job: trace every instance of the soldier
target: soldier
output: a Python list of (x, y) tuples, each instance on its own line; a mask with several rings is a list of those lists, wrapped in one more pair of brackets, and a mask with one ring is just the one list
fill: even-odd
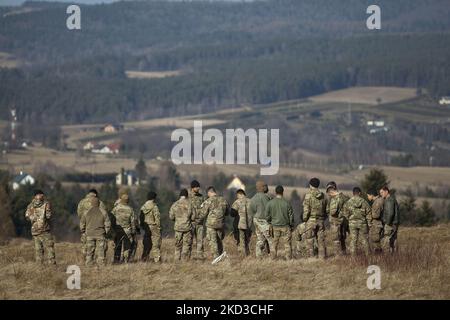
[(154, 262), (161, 262), (161, 255), (160, 251), (161, 247), (161, 230), (160, 213), (156, 200), (157, 194), (151, 190), (148, 194), (147, 199), (148, 199), (141, 208), (140, 213), (140, 218), (141, 224), (144, 230), (142, 260), (147, 261), (150, 253), (152, 257)]
[(251, 216), (253, 216), (253, 222), (254, 222), (257, 239), (256, 244), (256, 257), (263, 257), (264, 253), (269, 250), (265, 251), (265, 248), (272, 248), (272, 238), (270, 234), (270, 225), (267, 221), (265, 215), (265, 210), (266, 206), (270, 199), (267, 193), (268, 189), (266, 185), (263, 181), (256, 181), (256, 189), (257, 193), (252, 197), (249, 208)]
[(370, 251), (368, 240), (368, 220), (371, 214), (371, 210), (370, 206), (365, 199), (361, 198), (361, 190), (358, 186), (353, 189), (353, 196), (345, 203), (344, 208), (344, 216), (348, 219), (349, 223), (350, 235), (350, 251), (351, 255), (356, 255), (358, 242), (360, 242), (365, 254), (368, 255)]
[[(296, 245), (295, 246), (296, 256), (299, 257), (304, 256), (308, 256), (309, 254), (309, 248), (305, 245), (306, 237), (306, 233), (307, 231), (305, 222), (303, 222), (298, 225), (297, 226), (293, 234), (294, 240)], [(316, 244), (313, 249), (316, 250)]]
[(133, 209), (128, 205), (129, 199), (128, 190), (122, 189), (119, 195), (119, 202), (116, 203), (111, 213), (114, 220), (115, 237), (114, 242), (115, 246), (114, 255), (114, 263), (118, 263), (121, 262), (122, 250), (123, 246), (123, 259), (127, 264), (130, 260), (131, 256), (130, 254), (132, 242), (135, 235), (136, 229), (135, 217)]
[(80, 227), (81, 232), (86, 236), (86, 265), (91, 265), (94, 261), (94, 257), (96, 256), (96, 261), (99, 266), (105, 265), (106, 241), (106, 236), (109, 232), (111, 227), (111, 223), (107, 213), (100, 205), (100, 200), (96, 197), (90, 197), (91, 207), (86, 213), (81, 216)]
[(320, 180), (317, 178), (312, 178), (309, 183), (310, 188), (303, 201), (303, 222), (306, 222), (306, 227), (307, 231), (305, 235), (307, 244), (309, 248), (309, 256), (312, 257), (316, 255), (315, 248), (315, 241), (317, 241), (318, 253), (319, 257), (326, 258), (325, 231), (325, 226), (324, 222), (326, 218), (326, 200), (324, 194), (318, 189), (320, 185)]
[(272, 259), (276, 260), (277, 256), (278, 246), (280, 239), (284, 240), (285, 248), (285, 256), (286, 260), (290, 260), (292, 257), (292, 248), (291, 246), (292, 232), (294, 225), (293, 209), (289, 202), (283, 198), (284, 190), (282, 186), (277, 186), (275, 190), (276, 194), (275, 198), (269, 201), (266, 207), (266, 212), (267, 222), (271, 224), (273, 240), (271, 252), (272, 254)]
[(44, 250), (47, 251), (48, 260), (50, 264), (55, 265), (56, 263), (55, 258), (54, 239), (51, 233), (51, 222), (52, 212), (50, 203), (44, 199), (44, 193), (40, 190), (36, 190), (32, 201), (27, 207), (25, 214), (25, 218), (31, 222), (31, 233), (33, 237), (35, 249), (35, 259), (37, 263), (43, 263), (44, 259)]
[(253, 222), (253, 218), (250, 214), (250, 199), (246, 197), (245, 190), (239, 189), (236, 193), (237, 200), (232, 204), (232, 214), (238, 219), (237, 227), (239, 234), (238, 250), (241, 256), (248, 256), (250, 252), (249, 247), (249, 243), (251, 238)]
[(194, 236), (193, 242), (196, 248), (196, 259), (204, 259), (204, 242), (205, 232), (204, 219), (200, 219), (200, 214), (201, 204), (206, 200), (204, 196), (200, 193), (200, 183), (196, 180), (191, 181), (191, 191), (189, 195), (189, 199), (193, 212), (193, 238)]
[(384, 186), (380, 191), (380, 195), (384, 198), (383, 212), (383, 216), (382, 218), (384, 226), (384, 233), (382, 241), (382, 248), (384, 252), (389, 252), (394, 253), (397, 249), (397, 238), (399, 223), (400, 222), (399, 215), (399, 206), (397, 201), (390, 191), (388, 187)]
[(190, 257), (192, 246), (193, 230), (192, 223), (193, 213), (190, 202), (188, 198), (188, 193), (187, 189), (182, 189), (180, 193), (180, 197), (171, 207), (169, 211), (169, 218), (174, 221), (175, 241), (175, 261), (179, 261), (182, 257), (186, 262)]
[[(98, 193), (96, 189), (90, 189), (87, 195), (78, 203), (77, 210), (77, 214), (80, 221), (81, 221), (82, 217), (83, 216), (90, 210), (92, 206), (91, 203), (92, 198), (98, 198)], [(82, 231), (81, 233), (81, 249), (83, 260), (84, 258), (85, 260), (87, 251), (86, 250), (86, 236)], [(100, 201), (99, 204), (100, 209), (106, 211), (106, 207), (102, 201)], [(107, 248), (105, 244), (105, 252)]]
[(200, 219), (206, 219), (207, 237), (213, 258), (219, 257), (223, 252), (223, 246), (222, 241), (224, 238), (224, 218), (228, 215), (229, 211), (229, 206), (226, 200), (221, 196), (217, 195), (216, 191), (214, 187), (210, 186), (207, 190), (208, 197), (201, 206)]
[(378, 194), (377, 190), (369, 190), (367, 196), (368, 194), (368, 200), (372, 202), (371, 211), (371, 215), (368, 220), (370, 245), (372, 249), (373, 249), (375, 253), (381, 253), (382, 249), (381, 244), (381, 240), (383, 233), (383, 220), (382, 222), (383, 213), (384, 199)]
[(343, 215), (343, 207), (345, 203), (349, 198), (341, 192), (338, 192), (336, 182), (332, 181), (327, 184), (326, 191), (330, 199), (327, 202), (326, 212), (329, 218), (330, 224), (330, 232), (334, 246), (334, 250), (336, 255), (344, 255), (346, 251), (346, 243), (345, 245), (346, 238), (347, 228), (347, 223)]

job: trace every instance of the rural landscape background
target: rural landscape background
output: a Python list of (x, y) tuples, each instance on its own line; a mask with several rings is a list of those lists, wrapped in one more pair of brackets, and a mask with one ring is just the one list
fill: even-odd
[[(373, 1), (360, 0), (336, 1), (271, 0), (246, 2), (226, 1), (134, 1), (81, 5), (82, 30), (67, 30), (67, 3), (49, 2), (0, 3), (0, 246), (0, 299), (40, 297), (39, 285), (52, 298), (327, 298), (450, 298), (448, 283), (450, 199), (450, 105), (445, 102), (450, 91), (450, 8), (447, 0), (377, 0), (382, 10), (382, 30), (366, 29), (366, 9)], [(241, 262), (236, 257), (233, 239), (227, 238), (228, 261), (218, 267), (194, 262), (181, 266), (172, 264), (172, 224), (168, 218), (168, 209), (182, 187), (186, 187), (192, 179), (198, 179), (204, 188), (214, 184), (231, 202), (234, 189), (226, 187), (237, 176), (252, 196), (260, 166), (240, 165), (174, 165), (170, 160), (172, 130), (179, 128), (191, 129), (195, 120), (202, 120), (204, 128), (280, 128), (280, 173), (266, 178), (272, 192), (275, 185), (283, 184), (299, 223), (308, 180), (315, 175), (325, 184), (333, 179), (345, 193), (378, 173), (391, 184), (401, 208), (400, 259), (379, 258), (389, 286), (378, 292), (369, 292), (365, 285), (367, 260), (333, 257), (328, 261), (257, 262), (251, 258)], [(136, 213), (150, 189), (157, 189), (163, 224), (163, 265), (154, 267), (138, 263), (127, 266), (108, 266), (105, 273), (86, 269), (86, 288), (77, 293), (65, 290), (65, 265), (81, 262), (78, 247), (79, 232), (76, 205), (90, 187), (96, 187), (110, 210), (118, 194), (118, 177), (131, 179), (132, 203)], [(23, 214), (35, 188), (43, 189), (54, 206), (58, 274), (47, 270), (35, 278), (29, 227)], [(137, 276), (129, 283), (108, 277), (127, 267)], [(281, 264), (290, 272), (274, 275), (279, 281), (275, 286), (264, 269), (274, 270), (276, 264)], [(188, 287), (180, 275), (188, 274), (196, 285)], [(233, 273), (237, 272), (248, 281), (238, 284)], [(356, 274), (344, 273), (350, 262)], [(186, 288), (177, 293), (176, 286)], [(219, 293), (216, 288), (228, 287)]]

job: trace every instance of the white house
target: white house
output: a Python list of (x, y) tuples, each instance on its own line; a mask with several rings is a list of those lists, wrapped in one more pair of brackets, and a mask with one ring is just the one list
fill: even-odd
[(95, 144), (92, 142), (91, 141), (87, 142), (83, 147), (83, 150), (87, 151), (89, 150), (93, 150), (95, 148)]
[(25, 185), (33, 185), (35, 184), (35, 180), (32, 176), (21, 171), (13, 180), (12, 185), (13, 190), (16, 190), (20, 188), (20, 186)]
[(233, 189), (237, 189), (235, 190), (241, 189), (245, 191), (245, 186), (241, 180), (235, 175), (232, 181), (228, 184), (227, 188), (228, 190)]
[(136, 172), (132, 170), (124, 170), (122, 169), (120, 173), (116, 175), (116, 185), (126, 185), (128, 186), (139, 185), (139, 180), (138, 180)]
[(120, 145), (117, 143), (111, 143), (113, 144), (105, 145), (100, 145), (91, 150), (92, 153), (107, 154), (118, 154), (120, 149)]
[(450, 97), (448, 96), (444, 96), (446, 97), (442, 97), (439, 102), (440, 105), (450, 105)]

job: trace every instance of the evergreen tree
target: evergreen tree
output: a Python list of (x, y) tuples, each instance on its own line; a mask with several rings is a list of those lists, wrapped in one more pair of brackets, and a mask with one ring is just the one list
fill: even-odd
[(369, 173), (365, 175), (364, 179), (361, 182), (361, 186), (364, 193), (367, 193), (368, 191), (373, 189), (378, 191), (384, 186), (389, 184), (388, 178), (387, 176), (382, 169), (378, 169), (374, 168), (375, 169), (371, 169)]

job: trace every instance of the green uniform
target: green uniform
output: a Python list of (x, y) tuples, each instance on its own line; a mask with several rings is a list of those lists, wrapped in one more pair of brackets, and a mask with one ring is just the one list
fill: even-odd
[(170, 207), (169, 213), (169, 218), (176, 223), (174, 223), (175, 239), (175, 260), (181, 260), (182, 257), (184, 260), (188, 260), (191, 254), (193, 233), (192, 223), (193, 213), (190, 201), (183, 196)]
[(143, 247), (142, 260), (147, 260), (150, 254), (154, 262), (160, 262), (161, 258), (161, 252), (160, 254), (161, 244), (161, 233), (160, 212), (158, 207), (154, 200), (148, 200), (143, 205), (140, 210), (140, 216), (141, 226), (144, 231), (143, 242)]
[(370, 251), (368, 239), (368, 220), (371, 214), (371, 210), (370, 206), (365, 199), (359, 196), (354, 196), (344, 204), (344, 216), (348, 219), (349, 223), (350, 235), (350, 254), (355, 255), (357, 251), (357, 247), (358, 243), (360, 243), (365, 254), (368, 255)]
[(315, 243), (317, 243), (318, 249), (318, 255), (323, 258), (326, 258), (325, 229), (324, 221), (326, 218), (326, 200), (324, 194), (316, 188), (311, 187), (305, 197), (303, 203), (303, 221), (306, 222), (306, 228), (307, 230), (305, 234), (307, 244), (309, 248), (309, 256), (311, 257), (315, 256)]
[(203, 194), (190, 192), (189, 195), (189, 199), (193, 212), (193, 242), (196, 248), (196, 257), (200, 259), (204, 259), (204, 244), (205, 232), (204, 219), (200, 219), (200, 212), (202, 203), (207, 199), (202, 195)]
[(267, 219), (267, 222), (271, 224), (272, 228), (272, 233), (273, 239), (271, 251), (273, 259), (276, 259), (277, 255), (279, 241), (282, 240), (285, 246), (285, 258), (289, 260), (292, 258), (292, 248), (291, 244), (292, 234), (292, 230), (294, 226), (294, 219), (292, 206), (290, 204), (287, 200), (278, 196), (273, 199), (269, 201), (266, 207), (265, 211), (265, 215)]
[(330, 234), (333, 242), (335, 254), (337, 255), (341, 255), (345, 254), (346, 250), (346, 243), (345, 245), (348, 223), (343, 214), (343, 209), (345, 202), (350, 198), (340, 192), (335, 196), (331, 196), (327, 204), (326, 211), (329, 218), (330, 224)]
[(376, 252), (381, 252), (381, 241), (383, 233), (383, 224), (382, 220), (383, 214), (384, 199), (378, 195), (374, 200), (371, 207), (371, 215), (368, 222), (369, 226), (369, 231), (370, 245), (372, 249)]
[(250, 213), (253, 217), (253, 221), (254, 223), (257, 240), (256, 241), (256, 257), (261, 257), (265, 254), (269, 253), (272, 246), (272, 240), (270, 228), (270, 225), (267, 221), (265, 215), (265, 209), (267, 204), (270, 200), (270, 196), (263, 192), (258, 192), (251, 198), (250, 207)]
[(35, 250), (35, 261), (42, 264), (44, 260), (44, 251), (47, 251), (48, 260), (50, 264), (56, 264), (55, 258), (54, 239), (51, 233), (51, 227), (50, 223), (52, 215), (51, 206), (48, 201), (35, 199), (28, 205), (25, 216), (31, 223), (31, 233), (33, 237)]
[(111, 223), (107, 213), (103, 208), (92, 206), (87, 213), (82, 215), (80, 223), (80, 230), (86, 237), (86, 265), (90, 265), (93, 264), (95, 256), (98, 265), (105, 265), (106, 243), (106, 236), (109, 232), (111, 227)]
[(114, 262), (116, 263), (121, 261), (122, 253), (123, 248), (123, 259), (126, 263), (130, 261), (130, 256), (131, 246), (135, 235), (136, 229), (136, 225), (134, 212), (132, 208), (127, 204), (119, 202), (114, 207), (111, 213), (114, 221), (113, 223), (115, 231), (115, 237), (114, 242), (115, 246), (114, 253)]
[(253, 222), (253, 218), (250, 213), (250, 199), (244, 196), (245, 197), (239, 198), (232, 204), (231, 210), (232, 214), (237, 220), (237, 228), (239, 236), (238, 249), (239, 253), (243, 256), (248, 256), (250, 252), (249, 247), (252, 231)]
[(388, 252), (394, 252), (397, 248), (397, 241), (398, 227), (400, 222), (399, 215), (399, 206), (397, 200), (391, 195), (384, 199), (383, 213), (384, 235), (383, 234), (382, 245), (383, 251)]
[(215, 195), (205, 200), (201, 207), (200, 215), (200, 219), (206, 219), (207, 237), (213, 259), (219, 257), (223, 252), (223, 245), (222, 241), (224, 237), (224, 222), (225, 216), (227, 216), (229, 212), (229, 206), (227, 202), (222, 196)]

